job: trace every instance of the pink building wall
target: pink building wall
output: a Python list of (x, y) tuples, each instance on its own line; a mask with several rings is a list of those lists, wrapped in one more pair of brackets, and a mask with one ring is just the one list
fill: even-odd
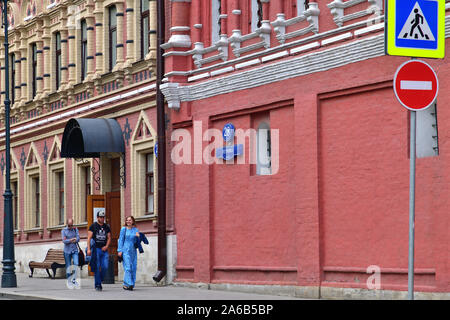
[[(177, 237), (177, 280), (191, 282), (285, 285), (368, 289), (367, 281), (372, 274), (371, 265), (380, 268), (381, 290), (407, 290), (408, 253), (409, 171), (409, 113), (395, 99), (392, 82), (397, 67), (408, 58), (380, 56), (355, 61), (326, 70), (246, 88), (244, 77), (242, 88), (228, 93), (181, 101), (180, 109), (171, 109), (170, 116), (174, 129), (186, 129), (194, 136), (195, 121), (201, 121), (203, 131), (212, 128), (222, 129), (225, 123), (232, 122), (237, 129), (252, 129), (252, 119), (263, 113), (269, 115), (271, 129), (279, 130), (279, 172), (270, 176), (252, 175), (251, 164), (175, 164), (175, 222)], [(440, 81), (440, 93), (437, 100), (439, 139), (439, 156), (417, 159), (415, 270), (415, 290), (425, 292), (450, 292), (450, 285), (448, 200), (445, 193), (450, 187), (447, 142), (450, 134), (447, 90), (449, 69), (447, 59), (426, 61), (435, 69)], [(264, 68), (264, 63), (216, 76), (212, 75), (216, 62), (209, 64), (203, 69), (206, 76), (193, 79), (195, 67), (190, 56), (170, 55), (167, 59), (166, 71), (170, 82), (178, 83), (180, 88), (197, 89), (196, 85), (219, 82), (222, 76), (224, 86), (237, 74)], [(321, 12), (319, 17), (320, 33), (337, 28), (326, 2), (317, 1)], [(192, 40), (208, 42), (209, 22), (204, 22), (202, 31), (194, 30), (190, 33)], [(229, 38), (235, 18), (231, 13), (236, 1), (228, 1), (227, 34)], [(270, 21), (275, 20), (278, 2), (272, 1), (263, 8)], [(352, 34), (350, 40), (337, 41), (327, 46), (319, 46), (318, 53), (359, 39)], [(191, 24), (198, 22), (198, 11), (205, 13), (206, 8), (191, 4)], [(236, 66), (229, 47), (229, 63), (220, 67)], [(190, 71), (186, 78), (171, 71)], [(271, 48), (278, 44), (272, 31)], [(365, 36), (381, 35), (382, 28)], [(360, 11), (361, 7), (349, 9), (345, 14)], [(295, 58), (288, 56), (267, 64)], [(168, 52), (188, 50), (171, 47)], [(203, 140), (203, 149), (209, 144)], [(267, 76), (261, 71), (261, 79)]]

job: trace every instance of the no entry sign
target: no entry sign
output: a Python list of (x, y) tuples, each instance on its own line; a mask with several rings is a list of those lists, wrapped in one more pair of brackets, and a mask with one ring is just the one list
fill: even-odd
[(411, 60), (404, 63), (398, 68), (394, 77), (394, 91), (399, 102), (406, 108), (413, 111), (418, 111), (426, 109), (435, 102), (438, 92), (438, 79), (433, 69), (426, 63), (420, 60)]

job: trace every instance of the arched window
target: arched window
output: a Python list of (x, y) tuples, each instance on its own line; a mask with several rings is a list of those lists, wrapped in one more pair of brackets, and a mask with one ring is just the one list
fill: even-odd
[(261, 122), (258, 127), (257, 134), (257, 156), (256, 175), (271, 175), (271, 138), (270, 127), (267, 122)]

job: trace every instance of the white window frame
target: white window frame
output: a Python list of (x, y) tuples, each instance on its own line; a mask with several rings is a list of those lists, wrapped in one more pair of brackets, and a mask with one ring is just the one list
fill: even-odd
[(93, 186), (92, 169), (94, 164), (92, 159), (83, 159), (79, 162), (72, 160), (72, 168), (73, 174), (72, 185), (73, 195), (72, 199), (73, 211), (73, 220), (76, 225), (87, 224), (87, 213), (86, 216), (86, 221), (84, 218), (84, 212), (87, 211), (87, 205), (84, 201), (86, 196), (85, 192), (86, 181), (84, 176), (85, 168), (88, 167), (90, 168), (89, 173), (89, 179), (91, 187), (91, 194), (93, 194)]
[(271, 157), (266, 153), (269, 148), (271, 149), (271, 144), (269, 147), (267, 144), (267, 139), (270, 134), (270, 126), (265, 120), (259, 124), (257, 132), (257, 138), (256, 157), (257, 161), (256, 168), (256, 175), (272, 175), (271, 164)]
[[(42, 183), (42, 162), (40, 158), (36, 148), (32, 141), (28, 155), (26, 158), (26, 163), (24, 172), (25, 180), (25, 197), (24, 201), (25, 205), (24, 212), (25, 210), (25, 231), (43, 231), (43, 225), (42, 196), (43, 192)], [(39, 226), (36, 226), (35, 211), (35, 203), (36, 205), (34, 179), (39, 178)], [(27, 165), (33, 153), (36, 158), (37, 163), (32, 165)]]
[[(258, 28), (257, 23), (258, 25), (258, 9), (259, 9), (257, 0), (251, 0), (251, 32), (255, 32)], [(262, 6), (262, 3), (261, 4)]]
[[(131, 143), (131, 171), (132, 183), (131, 187), (132, 201), (132, 211), (135, 218), (153, 218), (157, 216), (157, 211), (158, 185), (157, 180), (158, 172), (156, 155), (154, 153), (154, 147), (157, 140), (157, 133), (150, 124), (149, 120), (144, 111), (141, 111), (141, 113), (132, 136)], [(146, 154), (153, 153), (153, 159), (154, 167), (153, 171), (154, 181), (154, 185), (153, 214), (147, 216), (145, 200), (146, 161)], [(138, 138), (138, 131), (142, 123), (149, 129), (151, 136), (144, 135), (142, 138)]]
[(307, 10), (306, 5), (306, 1), (308, 0), (295, 0), (297, 1), (296, 5), (297, 11), (297, 16), (299, 16), (303, 15), (306, 10)]
[(220, 11), (221, 0), (211, 0), (211, 45), (213, 45), (220, 40)]

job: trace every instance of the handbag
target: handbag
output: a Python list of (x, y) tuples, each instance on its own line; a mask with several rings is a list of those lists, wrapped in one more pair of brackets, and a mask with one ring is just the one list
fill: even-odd
[(86, 264), (85, 260), (85, 256), (81, 248), (80, 247), (79, 243), (77, 241), (77, 246), (79, 250), (78, 251), (78, 260), (80, 268), (82, 268), (82, 266)]

